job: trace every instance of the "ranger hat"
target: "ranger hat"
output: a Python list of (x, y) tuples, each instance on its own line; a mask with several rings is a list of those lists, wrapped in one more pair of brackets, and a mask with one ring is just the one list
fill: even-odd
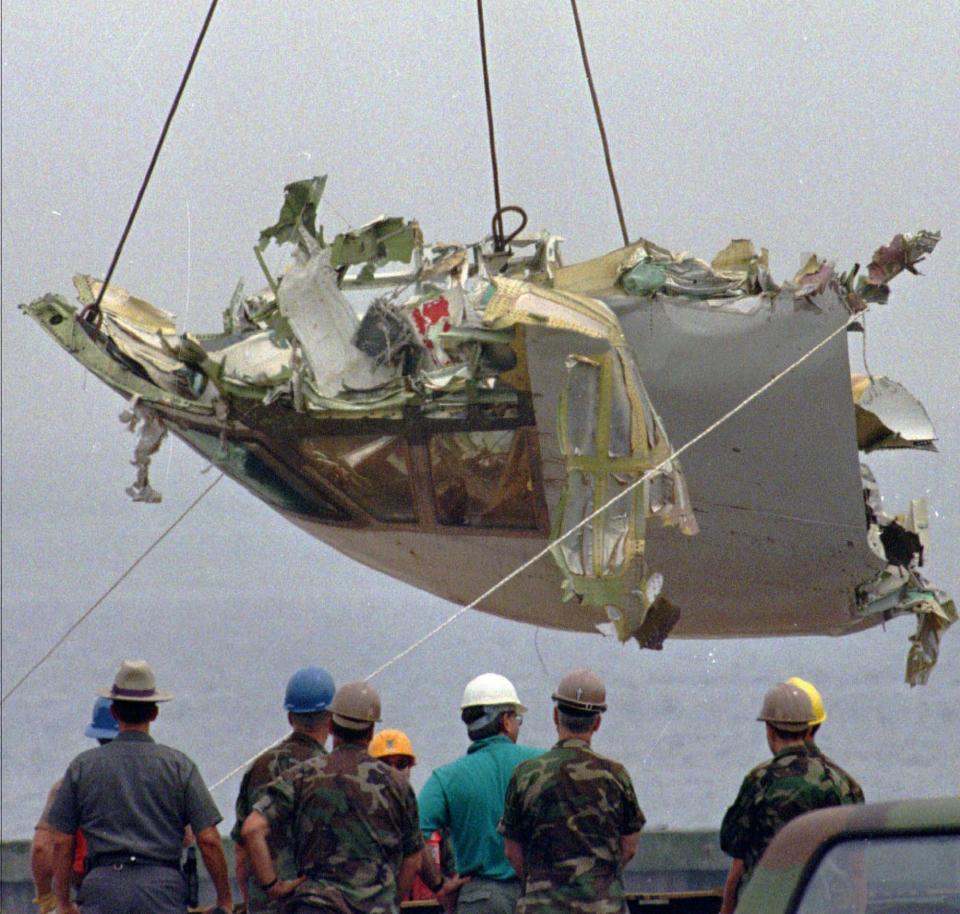
[(381, 704), (379, 694), (367, 681), (360, 680), (346, 683), (337, 690), (328, 708), (332, 713), (334, 723), (347, 729), (362, 730), (381, 720)]
[(124, 660), (116, 675), (113, 686), (109, 689), (100, 691), (98, 695), (115, 701), (162, 702), (172, 700), (173, 694), (156, 690), (154, 672), (145, 660)]
[(561, 680), (552, 697), (562, 711), (587, 714), (601, 713), (607, 710), (605, 699), (605, 685), (597, 674), (586, 668), (580, 668), (566, 674)]
[(769, 689), (765, 695), (758, 719), (784, 731), (801, 733), (808, 729), (814, 714), (811, 700), (808, 694), (801, 688), (788, 682), (781, 682)]

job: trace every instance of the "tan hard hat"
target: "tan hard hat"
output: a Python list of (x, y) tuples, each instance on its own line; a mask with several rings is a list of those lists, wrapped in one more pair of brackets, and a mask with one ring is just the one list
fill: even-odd
[(551, 698), (563, 708), (568, 708), (590, 712), (603, 712), (607, 710), (607, 706), (605, 702), (605, 687), (603, 682), (597, 674), (586, 668), (579, 668), (568, 673), (562, 678)]
[(792, 677), (786, 680), (787, 683), (798, 687), (806, 693), (811, 701), (813, 713), (813, 717), (810, 722), (811, 726), (819, 725), (826, 721), (827, 717), (821, 693), (812, 683), (799, 677)]
[(347, 683), (338, 688), (329, 707), (334, 723), (347, 729), (364, 730), (372, 724), (380, 721), (381, 705), (379, 694), (368, 682), (361, 680)]
[(781, 682), (769, 689), (765, 695), (760, 713), (757, 719), (769, 723), (782, 730), (799, 733), (807, 730), (814, 715), (811, 699), (808, 694), (800, 687), (787, 682)]

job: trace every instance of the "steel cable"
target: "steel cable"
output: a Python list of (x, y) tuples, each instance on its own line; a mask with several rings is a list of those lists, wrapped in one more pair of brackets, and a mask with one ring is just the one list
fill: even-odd
[(594, 85), (576, 0), (570, 0), (583, 63), (586, 77), (596, 117), (609, 178), (625, 247), (630, 244), (629, 238), (615, 176), (608, 142), (597, 94)]
[(218, 0), (211, 0), (210, 6), (199, 34), (195, 42), (189, 61), (166, 119), (132, 209), (95, 302), (84, 309), (80, 316), (80, 320), (93, 321), (99, 316), (101, 303), (112, 277), (138, 212), (165, 141), (169, 129), (180, 102), (218, 2)]

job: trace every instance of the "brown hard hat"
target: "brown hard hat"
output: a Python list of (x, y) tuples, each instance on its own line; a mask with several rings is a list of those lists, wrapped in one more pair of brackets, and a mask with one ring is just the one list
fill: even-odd
[(587, 668), (580, 668), (565, 674), (551, 698), (563, 709), (571, 709), (589, 712), (603, 712), (607, 710), (607, 706), (605, 702), (605, 687), (603, 682), (597, 674)]
[(760, 713), (757, 719), (769, 723), (782, 730), (794, 732), (804, 732), (810, 725), (810, 721), (815, 717), (810, 697), (803, 689), (789, 682), (781, 682), (769, 689), (765, 695)]
[(334, 723), (347, 729), (364, 730), (372, 724), (380, 721), (381, 707), (380, 697), (376, 690), (366, 681), (361, 680), (347, 683), (338, 688), (329, 707)]

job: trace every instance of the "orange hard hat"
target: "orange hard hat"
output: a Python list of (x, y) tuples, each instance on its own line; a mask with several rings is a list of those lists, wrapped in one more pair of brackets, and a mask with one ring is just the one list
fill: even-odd
[(416, 759), (409, 737), (403, 731), (395, 729), (385, 729), (376, 733), (370, 743), (368, 749), (369, 754), (376, 758), (396, 755), (409, 756), (415, 763)]

